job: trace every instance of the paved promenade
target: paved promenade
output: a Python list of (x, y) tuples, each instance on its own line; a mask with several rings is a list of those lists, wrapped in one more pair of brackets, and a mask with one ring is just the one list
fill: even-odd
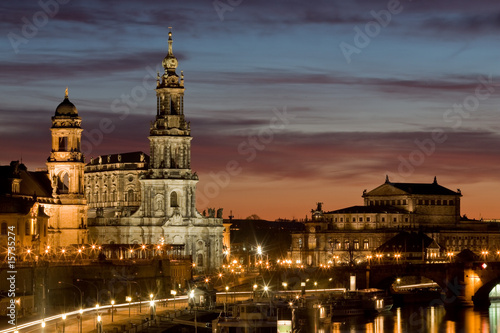
[[(127, 305), (122, 305), (113, 307), (113, 315), (110, 308), (102, 308), (97, 311), (93, 310), (84, 312), (81, 324), (82, 329), (80, 332), (80, 320), (77, 314), (68, 315), (64, 321), (61, 316), (56, 319), (47, 322), (44, 329), (40, 324), (24, 328), (19, 329), (20, 333), (36, 332), (51, 333), (58, 333), (62, 332), (71, 333), (93, 333), (97, 332), (97, 314), (101, 315), (102, 327), (102, 332), (141, 332), (141, 328), (145, 332), (161, 332), (161, 329), (154, 329), (149, 321), (151, 320), (151, 308), (149, 302), (142, 302), (142, 304)], [(174, 310), (174, 302), (155, 302), (156, 314), (156, 323), (163, 323), (165, 328), (167, 324), (172, 321), (167, 318), (179, 317), (188, 306), (186, 299), (175, 300), (175, 313)], [(144, 329), (151, 326), (148, 331)]]

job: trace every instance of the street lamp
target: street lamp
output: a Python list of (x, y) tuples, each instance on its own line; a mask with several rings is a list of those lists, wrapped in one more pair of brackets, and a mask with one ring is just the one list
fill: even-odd
[(401, 256), (401, 254), (394, 254), (395, 259), (396, 257), (397, 265), (399, 262), (399, 260)]
[(138, 282), (134, 281), (126, 281), (130, 284), (133, 283), (137, 285), (139, 289), (139, 311), (141, 314), (142, 310), (142, 302), (141, 300), (142, 290)]
[(228, 294), (229, 286), (227, 286), (225, 287), (226, 293), (226, 302), (224, 304), (224, 311), (226, 314), (226, 305), (228, 302)]
[(258, 287), (257, 283), (256, 285), (255, 283), (253, 286), (253, 297), (255, 300), (255, 294), (256, 290)]
[(111, 300), (111, 311), (112, 323), (114, 320), (114, 307), (115, 301), (113, 300)]
[(63, 328), (62, 329), (63, 333), (65, 333), (65, 324), (66, 314), (62, 314), (61, 318), (62, 317)]
[(486, 260), (488, 255), (489, 251), (484, 250), (482, 251), (481, 252), (481, 253), (484, 258), (484, 260)]
[(66, 284), (74, 287), (77, 288), (80, 293), (80, 308), (83, 308), (82, 296), (82, 292), (80, 288), (73, 284), (65, 282), (59, 281), (58, 280), (58, 284)]
[(151, 320), (155, 320), (155, 313), (156, 315), (155, 307), (155, 303), (153, 299), (151, 297), (150, 303), (149, 301), (150, 305), (150, 318)]
[(75, 281), (80, 282), (84, 282), (88, 283), (94, 287), (95, 289), (96, 287), (96, 302), (99, 303), (99, 290), (97, 286), (93, 283), (89, 281), (85, 280), (78, 279)]
[(102, 331), (102, 319), (100, 315), (98, 315), (97, 318), (97, 333), (101, 333)]
[[(99, 304), (97, 303), (95, 307), (96, 309), (96, 318), (100, 318), (99, 311)], [(97, 320), (96, 323), (97, 330), (99, 330), (98, 326), (99, 324)]]
[(79, 318), (80, 316), (79, 321), (79, 332), (82, 333), (83, 331), (83, 326), (82, 328), (83, 322), (83, 311), (82, 307), (79, 311)]
[(195, 313), (195, 333), (197, 333), (197, 310), (196, 306), (194, 290), (191, 290), (189, 298), (192, 299), (193, 304)]
[(131, 314), (130, 311), (131, 301), (132, 299), (129, 295), (128, 297), (127, 295), (126, 300), (129, 304), (129, 318)]
[(283, 282), (282, 285), (284, 289), (285, 294), (286, 294), (287, 286), (288, 286), (287, 282)]
[(177, 292), (175, 291), (177, 290), (171, 290), (171, 294), (173, 295), (174, 301), (174, 318), (175, 316), (175, 297)]

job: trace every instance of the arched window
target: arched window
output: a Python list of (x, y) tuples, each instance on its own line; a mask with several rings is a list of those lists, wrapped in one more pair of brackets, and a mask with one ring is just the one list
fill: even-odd
[(134, 193), (133, 189), (129, 189), (127, 193), (128, 198), (128, 202), (131, 203), (134, 201)]
[(173, 207), (178, 207), (178, 197), (176, 192), (174, 191), (173, 191), (170, 196), (170, 206)]
[(3, 235), (7, 235), (7, 223), (3, 222), (1, 225), (1, 231), (0, 233)]
[(199, 253), (201, 254), (198, 254), (197, 259), (197, 266), (202, 267), (203, 265), (203, 254)]
[(59, 137), (59, 151), (68, 151), (68, 137)]
[(69, 177), (67, 173), (62, 173), (59, 178), (58, 181), (57, 187), (58, 191), (58, 193), (62, 194), (70, 192), (69, 191)]

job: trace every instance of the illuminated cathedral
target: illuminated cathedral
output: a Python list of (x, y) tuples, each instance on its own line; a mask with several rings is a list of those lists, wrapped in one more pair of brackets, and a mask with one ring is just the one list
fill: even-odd
[(93, 158), (86, 165), (81, 149), (82, 120), (75, 105), (69, 101), (67, 88), (64, 99), (56, 109), (51, 128), (52, 143), (46, 171), (30, 171), (21, 163), (14, 161), (8, 166), (0, 166), (0, 219), (1, 229), (0, 242), (6, 236), (8, 227), (13, 225), (17, 227), (19, 247), (39, 255), (63, 249), (78, 248), (87, 244), (98, 244), (106, 258), (119, 259), (140, 257), (142, 253), (131, 250), (146, 245), (170, 254), (190, 256), (197, 272), (206, 272), (217, 269), (222, 264), (223, 246), (223, 235), (222, 210), (210, 209), (208, 216), (201, 215), (196, 209), (196, 186), (199, 178), (191, 169), (191, 136), (190, 125), (184, 117), (184, 78), (176, 73), (178, 62), (172, 50), (172, 35), (170, 31), (168, 42), (168, 52), (163, 60), (164, 74), (158, 75), (156, 92), (157, 102), (156, 117), (150, 128), (149, 139), (149, 155), (143, 152), (114, 153)]
[(168, 53), (163, 60), (164, 74), (158, 77), (156, 90), (157, 104), (156, 117), (150, 128), (150, 155), (140, 152), (134, 152), (105, 155), (92, 159), (85, 168), (85, 188), (88, 205), (89, 238), (101, 244), (115, 245), (110, 256), (130, 256), (130, 253), (123, 252), (123, 244), (168, 244), (174, 253), (191, 255), (198, 271), (214, 270), (222, 264), (223, 238), (222, 210), (218, 210), (217, 215), (212, 209), (208, 217), (202, 216), (196, 209), (196, 186), (199, 178), (191, 169), (191, 138), (190, 124), (184, 118), (184, 81), (182, 73), (180, 78), (176, 72), (178, 62), (172, 51), (172, 36), (170, 31), (168, 43)]

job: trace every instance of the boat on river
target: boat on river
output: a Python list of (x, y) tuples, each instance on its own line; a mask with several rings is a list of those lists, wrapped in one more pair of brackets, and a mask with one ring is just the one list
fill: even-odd
[(385, 294), (384, 290), (376, 289), (361, 289), (363, 290), (349, 291), (342, 295), (330, 298), (324, 306), (330, 307), (330, 312), (332, 317), (355, 316), (369, 314), (374, 314), (390, 310), (393, 305), (392, 297)]

